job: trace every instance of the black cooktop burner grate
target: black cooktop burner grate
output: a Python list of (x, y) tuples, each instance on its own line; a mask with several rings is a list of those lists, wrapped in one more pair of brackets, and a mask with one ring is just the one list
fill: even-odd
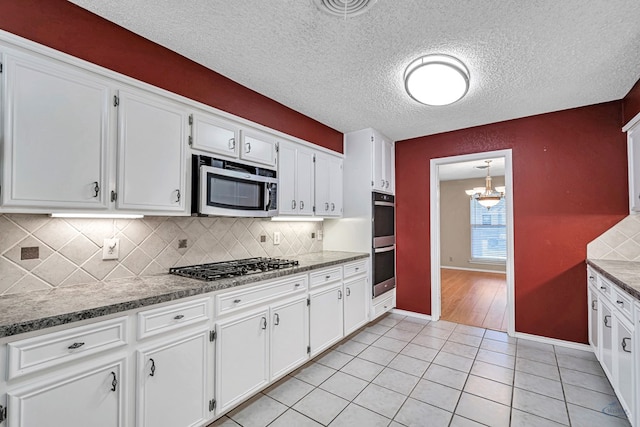
[(197, 265), (170, 268), (169, 273), (206, 281), (258, 273), (277, 269), (293, 267), (298, 265), (298, 261), (274, 258), (258, 257), (252, 258), (220, 262)]

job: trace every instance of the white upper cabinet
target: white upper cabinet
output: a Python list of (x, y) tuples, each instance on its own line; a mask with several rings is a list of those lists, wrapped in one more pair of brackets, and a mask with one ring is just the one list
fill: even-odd
[(640, 212), (640, 124), (636, 124), (627, 130), (628, 167), (629, 191), (629, 202), (630, 212)]
[(108, 184), (107, 180), (110, 109), (111, 91), (108, 83), (99, 78), (53, 61), (44, 61), (36, 58), (6, 55), (5, 60), (4, 124), (4, 160), (2, 194), (2, 205), (9, 207), (38, 207), (90, 209), (106, 209)]
[(115, 198), (118, 208), (127, 210), (176, 211), (185, 211), (186, 190), (185, 155), (186, 128), (188, 124), (187, 110), (181, 105), (152, 94), (128, 90), (119, 92), (118, 129), (118, 194)]
[(240, 156), (242, 159), (272, 167), (275, 167), (276, 163), (276, 138), (266, 133), (250, 129), (242, 129), (241, 132), (242, 144), (240, 151)]
[(279, 213), (282, 215), (313, 215), (314, 173), (314, 151), (299, 144), (292, 143), (285, 141), (279, 141), (279, 163), (278, 172), (279, 184), (278, 191)]
[(372, 181), (374, 190), (379, 192), (394, 193), (395, 187), (395, 164), (394, 143), (377, 132), (373, 132), (371, 137), (373, 145), (373, 174)]
[(240, 126), (235, 122), (216, 117), (210, 114), (200, 113), (194, 113), (191, 118), (192, 122), (192, 148), (226, 156), (238, 157), (239, 153), (240, 137)]
[(316, 215), (326, 217), (338, 217), (342, 216), (343, 181), (343, 162), (342, 158), (323, 153), (316, 154), (315, 175), (315, 195)]

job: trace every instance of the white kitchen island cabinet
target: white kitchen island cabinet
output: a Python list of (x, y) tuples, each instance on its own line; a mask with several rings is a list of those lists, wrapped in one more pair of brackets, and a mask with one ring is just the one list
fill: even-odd
[(169, 212), (186, 212), (186, 175), (185, 148), (187, 135), (188, 115), (185, 107), (154, 94), (122, 89), (118, 95), (118, 194), (111, 197), (119, 209), (138, 211)]
[(4, 98), (3, 170), (2, 203), (5, 207), (38, 208), (44, 206), (54, 209), (106, 209), (108, 204), (108, 148), (110, 141), (111, 88), (108, 81), (53, 61), (43, 61), (35, 57), (17, 54), (6, 56), (5, 71), (6, 84)]
[(126, 384), (122, 381), (126, 377), (125, 360), (121, 359), (108, 363), (87, 365), (44, 378), (25, 387), (13, 390), (8, 393), (8, 425), (12, 427), (38, 427), (42, 426), (53, 427), (125, 427), (126, 393)]
[(299, 144), (281, 140), (279, 143), (278, 154), (279, 158), (278, 167), (279, 186), (278, 191), (278, 198), (279, 214), (284, 215), (305, 215), (309, 216), (313, 215), (314, 201), (314, 154), (312, 150)]
[(208, 409), (208, 376), (210, 372), (208, 368), (209, 354), (209, 330), (205, 330), (177, 338), (170, 342), (162, 342), (158, 345), (138, 351), (137, 384), (137, 426), (142, 427), (166, 427), (185, 426), (193, 427), (202, 425), (210, 416)]

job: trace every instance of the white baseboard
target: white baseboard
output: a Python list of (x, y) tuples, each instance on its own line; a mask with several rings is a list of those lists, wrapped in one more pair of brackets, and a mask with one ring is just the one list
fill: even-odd
[(502, 274), (506, 275), (506, 271), (494, 270), (483, 269), (473, 268), (460, 267), (450, 266), (442, 266), (439, 268), (444, 269), (458, 270), (467, 271), (478, 272), (491, 273)]
[(394, 308), (390, 310), (391, 313), (403, 315), (411, 317), (418, 318), (425, 320), (431, 320), (431, 316), (423, 314), (410, 311), (403, 310), (395, 308)]
[(579, 350), (588, 351), (592, 352), (592, 349), (589, 345), (551, 338), (524, 333), (516, 332), (514, 337), (538, 342), (548, 344)]

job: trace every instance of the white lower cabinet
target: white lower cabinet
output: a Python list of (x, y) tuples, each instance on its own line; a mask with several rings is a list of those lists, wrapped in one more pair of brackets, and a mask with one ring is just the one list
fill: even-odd
[(613, 322), (611, 308), (607, 302), (603, 299), (600, 305), (600, 315), (601, 331), (602, 331), (600, 344), (601, 350), (601, 357), (600, 361), (604, 370), (611, 379), (613, 372)]
[(216, 344), (216, 371), (215, 376), (216, 386), (217, 412), (222, 413), (249, 396), (269, 382), (268, 320), (270, 310), (264, 309), (240, 315), (224, 321), (218, 322), (216, 329), (217, 333)]
[(589, 338), (589, 342), (594, 350), (598, 348), (599, 342), (599, 319), (598, 315), (600, 303), (598, 299), (598, 293), (595, 288), (595, 287), (589, 284), (588, 289), (588, 299), (589, 303), (588, 312), (588, 318), (589, 322), (588, 327)]
[(614, 320), (615, 332), (615, 349), (613, 353), (616, 359), (614, 366), (616, 388), (619, 400), (630, 420), (632, 419), (634, 400), (634, 369), (635, 341), (633, 338), (634, 325), (625, 318), (616, 315)]
[(271, 336), (270, 343), (271, 381), (279, 378), (306, 361), (309, 357), (307, 349), (309, 337), (307, 299), (305, 295), (295, 299), (271, 306)]
[(169, 342), (165, 341), (137, 352), (137, 426), (153, 427), (196, 426), (202, 425), (209, 417), (208, 402), (209, 398), (208, 387), (210, 372), (208, 368), (209, 358), (209, 330), (202, 330), (186, 336), (182, 334)]
[(24, 387), (8, 391), (8, 425), (12, 427), (87, 427), (125, 427), (126, 394), (123, 380), (126, 376), (125, 359), (119, 359), (110, 362), (89, 365), (44, 377)]
[(311, 291), (309, 295), (310, 303), (309, 311), (310, 321), (310, 353), (312, 357), (318, 354), (339, 340), (344, 336), (343, 329), (343, 285), (340, 281), (333, 284), (325, 286), (319, 289)]
[(368, 291), (368, 281), (366, 276), (344, 281), (344, 336), (348, 335), (367, 323), (368, 319), (368, 308), (367, 299), (370, 295)]

